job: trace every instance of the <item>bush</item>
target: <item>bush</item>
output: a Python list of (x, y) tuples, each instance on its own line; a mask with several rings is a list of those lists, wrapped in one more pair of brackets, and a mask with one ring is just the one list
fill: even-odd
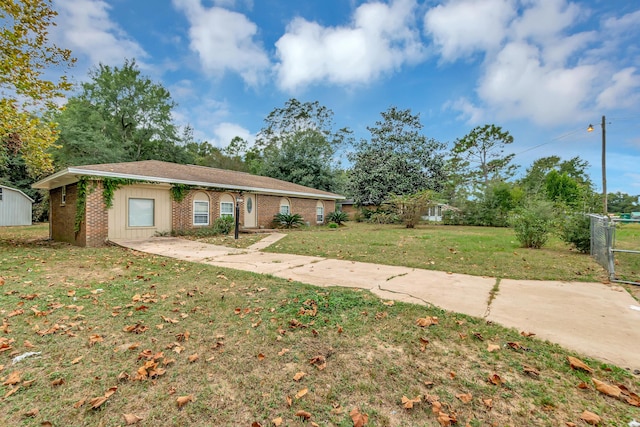
[(215, 234), (219, 234), (228, 235), (235, 225), (235, 218), (232, 216), (224, 216), (217, 218), (214, 222), (212, 226), (213, 231)]
[(574, 214), (565, 218), (561, 227), (560, 237), (563, 242), (571, 245), (581, 253), (589, 253), (591, 246), (590, 219), (589, 217), (583, 214)]
[(327, 221), (340, 225), (349, 220), (349, 217), (347, 213), (340, 211), (330, 212), (326, 217)]
[(288, 229), (298, 227), (304, 223), (303, 218), (298, 214), (289, 214), (279, 213), (274, 216), (273, 222), (276, 227), (284, 228)]
[(379, 211), (370, 215), (370, 216), (367, 220), (368, 223), (379, 224), (396, 224), (401, 222), (400, 218), (397, 214), (390, 212)]
[(514, 229), (516, 236), (522, 247), (539, 249), (546, 243), (554, 225), (554, 214), (553, 207), (549, 202), (537, 201), (531, 203), (524, 207), (518, 208), (513, 211), (509, 218), (509, 223)]
[(339, 224), (338, 224), (334, 222), (329, 222), (327, 226), (329, 227), (327, 228), (335, 229), (339, 228)]

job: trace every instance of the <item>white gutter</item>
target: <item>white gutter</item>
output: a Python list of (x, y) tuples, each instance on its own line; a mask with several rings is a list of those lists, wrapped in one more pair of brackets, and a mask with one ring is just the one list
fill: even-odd
[(190, 186), (212, 187), (233, 190), (281, 195), (298, 196), (319, 199), (343, 200), (346, 197), (337, 195), (333, 196), (329, 195), (301, 192), (280, 190), (265, 188), (242, 186), (238, 186), (205, 182), (181, 180), (117, 173), (112, 172), (94, 171), (70, 167), (33, 184), (32, 187), (37, 188), (48, 181), (58, 178), (67, 174), (73, 174), (103, 177), (133, 179), (162, 183), (192, 185)]

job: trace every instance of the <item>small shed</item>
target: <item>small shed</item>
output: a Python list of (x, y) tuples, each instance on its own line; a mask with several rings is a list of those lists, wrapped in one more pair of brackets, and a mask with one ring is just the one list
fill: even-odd
[(0, 226), (9, 226), (32, 225), (32, 205), (35, 201), (18, 189), (0, 185)]

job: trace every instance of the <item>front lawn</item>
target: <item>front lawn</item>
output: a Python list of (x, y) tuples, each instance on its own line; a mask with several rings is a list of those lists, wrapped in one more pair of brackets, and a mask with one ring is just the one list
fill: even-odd
[(501, 278), (576, 281), (601, 281), (606, 279), (606, 273), (591, 257), (577, 252), (556, 238), (551, 238), (547, 246), (541, 249), (526, 249), (519, 246), (512, 229), (506, 228), (429, 225), (421, 225), (414, 229), (407, 229), (400, 225), (377, 225), (362, 223), (348, 222), (346, 226), (336, 229), (327, 228), (300, 230), (293, 232), (266, 250), (273, 252), (282, 252), (419, 268)]

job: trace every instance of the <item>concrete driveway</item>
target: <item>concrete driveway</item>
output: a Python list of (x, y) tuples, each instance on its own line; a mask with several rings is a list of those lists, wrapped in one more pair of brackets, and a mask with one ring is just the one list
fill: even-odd
[(622, 287), (597, 283), (497, 279), (419, 269), (297, 255), (266, 253), (260, 250), (281, 238), (284, 234), (275, 234), (267, 237), (246, 250), (236, 249), (171, 237), (155, 237), (145, 240), (118, 240), (113, 243), (135, 250), (178, 259), (280, 277), (319, 286), (340, 286), (367, 289), (383, 298), (419, 304), (432, 304), (446, 310), (483, 318), (521, 331), (534, 332), (537, 337), (632, 371), (640, 372), (640, 305)]

